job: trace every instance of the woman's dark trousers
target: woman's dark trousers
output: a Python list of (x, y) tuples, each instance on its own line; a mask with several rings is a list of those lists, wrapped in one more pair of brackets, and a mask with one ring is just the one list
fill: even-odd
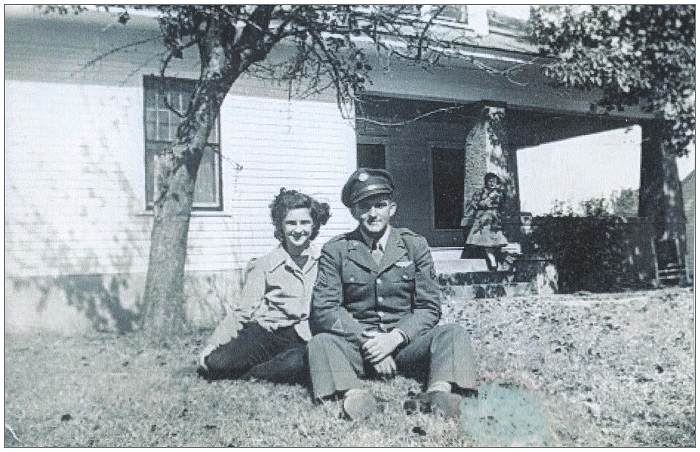
[(236, 379), (258, 379), (281, 383), (295, 383), (306, 384), (309, 380), (306, 342), (298, 336), (293, 326), (281, 328), (273, 331), (269, 331), (260, 326), (257, 322), (250, 322), (244, 324), (237, 337), (227, 343), (220, 346), (206, 358), (206, 363), (209, 370), (204, 377), (211, 379), (231, 378)]

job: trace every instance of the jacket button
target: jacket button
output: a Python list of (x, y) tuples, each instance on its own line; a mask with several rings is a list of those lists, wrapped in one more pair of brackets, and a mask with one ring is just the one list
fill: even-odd
[(377, 299), (378, 302), (383, 302), (384, 300), (385, 299), (381, 296), (380, 295)]
[(350, 282), (354, 282), (355, 280), (355, 278), (354, 277), (350, 277), (349, 280)]
[(378, 278), (376, 281), (377, 284), (381, 284), (382, 282), (382, 280)]
[(408, 275), (404, 274), (403, 273), (402, 277), (405, 281), (406, 280), (408, 279)]
[(381, 319), (382, 318), (384, 317), (384, 313), (382, 311), (378, 311), (378, 315)]

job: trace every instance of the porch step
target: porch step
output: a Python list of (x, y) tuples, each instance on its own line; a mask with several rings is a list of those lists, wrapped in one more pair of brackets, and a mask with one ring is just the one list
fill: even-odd
[(488, 272), (488, 268), (485, 259), (469, 259), (449, 258), (449, 259), (442, 257), (441, 259), (435, 258), (434, 261), (435, 269), (437, 274), (449, 274), (475, 272)]
[(532, 256), (528, 256), (516, 260), (511, 271), (487, 271), (485, 259), (445, 259), (435, 260), (435, 265), (438, 281), (445, 294), (468, 299), (524, 296), (541, 293), (556, 293), (556, 279), (553, 287), (550, 280), (554, 276), (548, 274), (546, 260)]
[(529, 295), (537, 292), (536, 282), (531, 279), (524, 279), (529, 275), (503, 271), (494, 272), (486, 271), (471, 272), (438, 273), (438, 281), (445, 294), (470, 299), (521, 296)]
[(679, 264), (671, 264), (662, 269), (658, 269), (658, 278), (662, 284), (667, 285), (677, 285), (681, 283), (686, 272), (685, 267)]
[(442, 286), (443, 291), (446, 295), (469, 299), (495, 298), (525, 296), (537, 294), (536, 283), (532, 282), (517, 282), (515, 283), (476, 284), (471, 285), (455, 286)]

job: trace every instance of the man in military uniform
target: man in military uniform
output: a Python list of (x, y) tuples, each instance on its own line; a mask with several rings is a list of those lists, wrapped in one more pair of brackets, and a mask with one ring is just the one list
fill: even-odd
[(391, 175), (386, 170), (361, 168), (352, 174), (342, 190), (342, 200), (359, 224), (356, 230), (331, 239), (323, 248), (311, 304), (310, 326), (314, 335), (309, 344), (309, 361), (314, 397), (318, 400), (334, 397), (343, 397), (343, 411), (349, 419), (367, 418), (378, 410), (377, 400), (361, 387), (360, 377), (368, 375), (391, 376), (397, 372), (426, 379), (426, 392), (415, 399), (406, 401), (403, 407), (442, 412), (448, 416), (459, 416), (459, 406), (463, 395), (475, 394), (475, 366), (468, 335), (465, 329), (455, 324), (436, 326), (441, 315), (440, 295), (432, 259), (426, 239), (407, 229), (391, 227), (390, 222), (398, 207), (392, 198), (394, 184)]

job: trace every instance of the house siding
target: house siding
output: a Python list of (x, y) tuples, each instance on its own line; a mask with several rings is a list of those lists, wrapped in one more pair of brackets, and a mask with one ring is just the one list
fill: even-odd
[[(47, 329), (67, 333), (97, 329), (125, 331), (135, 328), (147, 270), (153, 214), (146, 210), (143, 75), (159, 74), (159, 39), (96, 59), (98, 55), (128, 43), (157, 35), (157, 23), (151, 19), (136, 17), (128, 27), (115, 26), (114, 17), (90, 12), (77, 17), (40, 14), (30, 7), (8, 7), (5, 25), (5, 288), (5, 325), (8, 330)], [(301, 101), (289, 101), (289, 85), (243, 76), (234, 85), (221, 108), (222, 193), (224, 210), (213, 212), (193, 212), (190, 224), (186, 266), (185, 291), (190, 319), (197, 325), (211, 326), (220, 318), (227, 305), (235, 302), (246, 263), (277, 245), (269, 215), (269, 204), (282, 186), (306, 192), (330, 204), (332, 216), (315, 241), (321, 243), (356, 224), (338, 198), (344, 181), (356, 165), (354, 121), (341, 118), (333, 92), (319, 93)], [(199, 75), (197, 54), (190, 48), (183, 60), (173, 61), (168, 76), (195, 79)]]
[[(97, 327), (111, 329), (114, 325), (113, 313), (105, 311), (115, 299), (121, 313), (137, 312), (145, 280), (153, 215), (145, 209), (143, 106), (143, 90), (139, 87), (128, 87), (7, 80), (5, 84), (6, 115), (5, 240), (6, 326), (12, 330), (40, 328), (72, 333)], [(194, 212), (191, 219), (186, 264), (186, 291), (194, 324), (213, 324), (238, 293), (242, 270), (249, 259), (263, 254), (277, 244), (269, 216), (269, 203), (282, 187), (303, 191), (331, 204), (332, 217), (316, 239), (320, 243), (353, 227), (354, 222), (338, 197), (345, 179), (355, 166), (355, 132), (349, 121), (342, 118), (335, 103), (285, 100), (277, 98), (228, 96), (221, 109), (222, 189), (224, 209), (220, 212)]]
[[(98, 86), (8, 81), (5, 85), (7, 122), (6, 161), (6, 273), (12, 276), (146, 272), (152, 216), (145, 208), (142, 89)], [(251, 258), (262, 254), (275, 245), (268, 204), (282, 186), (310, 193), (332, 204), (333, 218), (318, 237), (322, 241), (351, 227), (353, 223), (338, 198), (344, 180), (354, 167), (355, 130), (339, 115), (336, 104), (319, 102), (291, 102), (275, 99), (229, 96), (222, 107), (222, 167), (224, 210), (220, 213), (195, 213), (191, 221), (187, 265), (187, 271), (214, 271), (241, 268)]]

